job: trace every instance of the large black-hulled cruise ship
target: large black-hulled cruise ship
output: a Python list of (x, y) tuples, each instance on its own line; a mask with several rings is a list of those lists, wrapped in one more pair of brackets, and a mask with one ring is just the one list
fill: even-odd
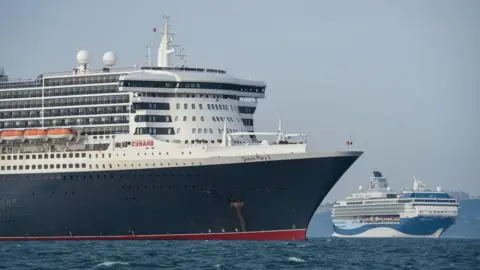
[(31, 81), (11, 81), (0, 69), (0, 240), (156, 239), (303, 240), (311, 217), (328, 192), (363, 152), (350, 150), (337, 152), (311, 153), (306, 152), (306, 136), (302, 134), (284, 134), (280, 132), (254, 132), (253, 117), (258, 99), (265, 97), (265, 82), (239, 79), (220, 70), (169, 65), (173, 55), (167, 17), (165, 17), (164, 31), (159, 49), (157, 66), (118, 70), (113, 68), (116, 62), (115, 53), (107, 52), (103, 58), (105, 67), (99, 70), (90, 69), (88, 52), (83, 50), (77, 54), (78, 67), (68, 73), (42, 74)]

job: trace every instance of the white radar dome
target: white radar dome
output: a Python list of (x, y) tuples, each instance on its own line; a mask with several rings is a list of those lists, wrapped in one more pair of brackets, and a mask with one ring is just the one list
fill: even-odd
[(3, 76), (4, 74), (4, 69), (1, 65), (0, 67), (0, 76)]
[(109, 51), (110, 52), (105, 53), (103, 57), (103, 61), (106, 66), (111, 66), (115, 65), (117, 58), (115, 54), (113, 52)]
[(391, 191), (391, 187), (389, 185), (387, 188), (387, 192), (390, 192)]
[(86, 50), (82, 50), (77, 53), (77, 60), (79, 64), (84, 65), (88, 64), (89, 58), (89, 54)]
[(360, 192), (361, 191), (363, 190), (363, 186), (360, 185), (358, 188)]
[(437, 192), (442, 192), (443, 191), (442, 187), (439, 186), (436, 188)]

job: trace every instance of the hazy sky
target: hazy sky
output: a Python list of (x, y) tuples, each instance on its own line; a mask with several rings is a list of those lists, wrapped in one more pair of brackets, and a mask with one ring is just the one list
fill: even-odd
[(184, 47), (189, 66), (226, 69), (229, 73), (242, 77), (263, 80), (267, 83), (267, 99), (260, 101), (255, 117), (256, 131), (275, 131), (279, 117), (285, 132), (304, 132), (309, 134), (309, 151), (343, 150), (350, 134), (356, 146), (365, 149), (365, 153), (341, 179), (327, 197), (327, 201), (343, 198), (362, 185), (367, 186), (372, 169), (380, 169), (390, 180), (391, 187), (397, 190), (412, 186), (412, 175), (418, 175), (430, 188), (440, 185), (447, 189), (463, 189), (474, 195), (480, 195), (480, 180), (478, 169), (480, 165), (480, 1), (473, 0), (348, 1), (260, 1), (256, 0), (226, 1), (125, 1), (59, 1), (3, 0), (0, 6), (0, 64), (11, 78), (32, 78), (43, 72), (71, 70), (76, 64), (76, 52), (80, 49), (89, 50), (92, 66), (101, 67), (103, 54), (112, 49), (118, 56), (117, 66), (141, 65), (144, 61), (145, 45), (157, 47), (160, 37), (152, 32), (153, 27), (161, 27), (164, 13), (171, 15), (171, 30), (176, 33), (175, 43)]

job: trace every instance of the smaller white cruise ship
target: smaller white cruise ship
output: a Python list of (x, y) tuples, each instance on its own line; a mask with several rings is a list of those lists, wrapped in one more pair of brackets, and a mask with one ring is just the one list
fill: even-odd
[(405, 190), (400, 193), (393, 192), (388, 184), (387, 178), (382, 176), (382, 172), (374, 171), (370, 181), (370, 187), (368, 191), (364, 191), (362, 186), (358, 187), (360, 191), (342, 201), (335, 202), (332, 210), (333, 236), (340, 237), (405, 237), (438, 238), (450, 227), (455, 223), (459, 205), (456, 199), (443, 191), (441, 187), (437, 187), (436, 191), (427, 190), (424, 184), (414, 177), (413, 190)]

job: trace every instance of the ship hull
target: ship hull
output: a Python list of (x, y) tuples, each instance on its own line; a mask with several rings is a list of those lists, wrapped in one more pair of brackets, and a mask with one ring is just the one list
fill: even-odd
[(339, 156), (320, 157), (198, 166), (81, 172), (29, 174), (10, 176), (3, 175), (0, 184), (0, 240), (154, 240), (305, 240), (307, 227), (315, 211), (329, 191), (362, 153), (352, 153)]
[(399, 223), (395, 224), (378, 224), (356, 225), (351, 221), (346, 222), (343, 228), (333, 225), (334, 232), (332, 236), (339, 237), (374, 238), (388, 238), (392, 237), (401, 238), (438, 238), (449, 228), (455, 223), (455, 218), (449, 217), (416, 217), (412, 218), (401, 218)]

